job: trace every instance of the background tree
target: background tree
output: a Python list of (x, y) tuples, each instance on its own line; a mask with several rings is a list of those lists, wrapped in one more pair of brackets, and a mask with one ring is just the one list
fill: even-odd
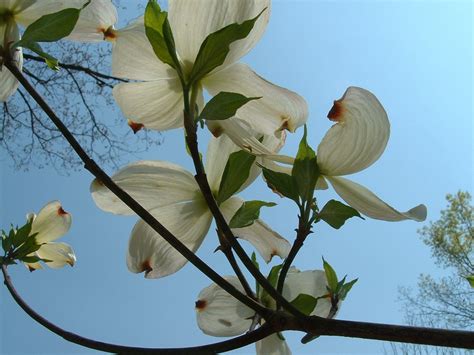
[[(110, 76), (111, 45), (105, 42), (100, 45), (90, 45), (68, 41), (62, 41), (51, 46), (45, 45), (46, 49), (61, 61), (59, 71), (53, 71), (44, 65), (44, 60), (26, 50), (24, 57), (23, 71), (41, 94), (51, 97), (52, 108), (65, 119), (65, 123), (91, 155), (101, 164), (117, 167), (123, 164), (127, 156), (145, 151), (152, 145), (160, 144), (162, 140), (161, 134), (143, 130), (134, 138), (133, 132), (127, 125), (112, 97), (112, 87), (123, 80)], [(5, 153), (4, 163), (12, 161), (16, 169), (27, 169), (33, 166), (41, 168), (48, 165), (62, 171), (81, 167), (80, 161), (60, 134), (30, 97), (20, 88), (14, 96), (7, 102), (1, 104), (0, 115), (0, 150)], [(113, 1), (122, 11), (127, 8), (119, 1)]]
[[(464, 191), (459, 191), (455, 194), (445, 196), (448, 204), (446, 209), (441, 211), (441, 216), (438, 221), (432, 222), (418, 231), (425, 244), (429, 246), (436, 264), (448, 272), (447, 276), (436, 279), (429, 275), (421, 274), (419, 277), (417, 293), (406, 287), (400, 287), (400, 299), (403, 303), (405, 318), (408, 324), (457, 329), (472, 329), (474, 325), (474, 288), (471, 287), (467, 277), (474, 274), (474, 231), (473, 227), (474, 217), (474, 208), (471, 203), (471, 195)], [(404, 344), (392, 344), (392, 353), (413, 354), (463, 354), (469, 351)]]

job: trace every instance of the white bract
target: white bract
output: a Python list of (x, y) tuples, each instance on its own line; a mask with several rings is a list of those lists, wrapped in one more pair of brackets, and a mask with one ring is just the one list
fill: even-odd
[[(334, 101), (334, 104), (327, 117), (337, 123), (331, 127), (322, 140), (317, 149), (317, 162), (321, 175), (317, 184), (317, 189), (326, 189), (329, 181), (341, 198), (361, 213), (371, 218), (389, 221), (398, 221), (408, 219), (419, 221), (426, 220), (427, 209), (422, 203), (406, 212), (400, 212), (383, 201), (368, 189), (343, 177), (363, 170), (373, 164), (381, 155), (385, 149), (390, 135), (390, 124), (386, 112), (376, 97), (367, 90), (356, 87), (349, 87), (341, 99)], [(270, 163), (266, 165), (271, 169), (291, 174), (290, 168)]]
[[(80, 8), (85, 2), (85, 0), (0, 0), (0, 43), (4, 49), (20, 39), (20, 31), (18, 25), (26, 27), (44, 15), (60, 11), (66, 8)], [(0, 74), (0, 102), (7, 101), (10, 96), (15, 92), (18, 86), (18, 82), (6, 68), (2, 66)], [(21, 48), (19, 48), (14, 51), (12, 58), (20, 70), (22, 68), (23, 58)]]
[(111, 0), (92, 0), (89, 5), (82, 10), (78, 21), (73, 31), (66, 39), (87, 42), (100, 42), (104, 40), (111, 41), (115, 40), (117, 31), (114, 27), (118, 19), (117, 11)]
[[(307, 105), (303, 98), (295, 93), (275, 85), (258, 76), (249, 66), (236, 62), (251, 50), (262, 36), (269, 20), (270, 10), (270, 0), (169, 0), (169, 20), (175, 39), (178, 56), (186, 76), (190, 74), (201, 44), (208, 35), (232, 23), (241, 23), (256, 16), (265, 9), (258, 19), (248, 37), (233, 43), (224, 63), (203, 78), (199, 84), (213, 96), (223, 91), (239, 93), (249, 97), (262, 97), (261, 99), (252, 101), (240, 108), (237, 116), (243, 120), (255, 131), (263, 134), (272, 135), (284, 129), (293, 131), (307, 121)], [(148, 128), (158, 130), (167, 130), (183, 126), (183, 94), (178, 74), (174, 69), (157, 58), (144, 32), (143, 19), (123, 30), (119, 31), (113, 53), (112, 75), (138, 81), (138, 82), (118, 84), (114, 89), (114, 97), (127, 118)], [(234, 132), (227, 127), (227, 121), (213, 122), (211, 130), (216, 137), (224, 132), (232, 136)], [(203, 108), (204, 97), (200, 88), (197, 100), (199, 109)]]
[[(212, 220), (212, 215), (192, 174), (178, 165), (162, 161), (142, 161), (128, 165), (113, 176), (113, 180), (136, 200), (193, 252), (198, 249), (209, 230)], [(130, 271), (137, 273), (144, 272), (146, 278), (157, 278), (172, 274), (184, 266), (187, 260), (172, 247), (144, 221), (140, 220), (136, 224), (131, 234), (127, 259), (127, 264)], [(274, 255), (286, 257), (290, 248), (289, 243), (261, 220), (257, 220), (250, 226), (233, 230), (236, 236), (250, 242), (268, 263)], [(213, 194), (217, 192), (229, 154), (239, 149), (225, 136), (211, 139), (208, 150), (206, 162), (206, 170)], [(134, 213), (112, 193), (98, 181), (94, 181), (91, 186), (92, 198), (101, 209), (115, 214), (130, 215)], [(220, 205), (224, 217), (229, 221), (244, 201), (234, 195)], [(274, 138), (267, 137), (264, 141), (271, 150), (278, 150), (282, 142)], [(240, 189), (247, 187), (258, 175), (260, 169), (255, 166), (251, 170), (248, 180)]]
[[(200, 292), (195, 306), (198, 326), (207, 335), (227, 337), (240, 335), (248, 331), (252, 323), (255, 312), (230, 295), (216, 284), (212, 284)], [(301, 271), (291, 267), (285, 280), (283, 295), (287, 300), (291, 301), (301, 294), (306, 294), (317, 298), (327, 295), (327, 284), (325, 272), (320, 270)], [(286, 341), (282, 340), (276, 333), (256, 343), (257, 354), (266, 355), (270, 354), (281, 355), (291, 353)], [(317, 304), (311, 315), (327, 317), (331, 310), (331, 302), (329, 298), (323, 298), (318, 300)], [(243, 293), (243, 288), (236, 276), (230, 276), (225, 279)]]
[[(41, 247), (34, 254), (42, 259), (49, 260), (45, 264), (52, 268), (60, 268), (68, 264), (73, 267), (76, 259), (73, 249), (68, 244), (53, 242), (68, 232), (71, 225), (71, 215), (64, 210), (59, 201), (52, 201), (43, 207), (37, 215), (33, 214), (29, 214), (27, 218), (30, 222), (32, 219), (32, 227), (30, 235), (36, 234), (35, 239), (37, 244), (41, 244)], [(40, 262), (24, 264), (31, 270), (42, 269)]]

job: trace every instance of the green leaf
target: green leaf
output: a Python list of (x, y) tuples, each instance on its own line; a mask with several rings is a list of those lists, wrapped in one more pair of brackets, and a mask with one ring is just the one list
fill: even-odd
[(146, 8), (144, 20), (145, 20), (145, 29), (146, 35), (156, 55), (163, 63), (167, 64), (176, 69), (180, 72), (180, 66), (178, 58), (177, 59), (175, 44), (170, 25), (169, 24), (167, 11), (162, 11), (156, 0), (149, 0)]
[(242, 206), (238, 209), (232, 218), (229, 224), (230, 228), (241, 228), (249, 226), (253, 224), (255, 220), (259, 218), (260, 209), (265, 206), (266, 207), (272, 207), (276, 205), (275, 203), (254, 200), (252, 201), (248, 201), (244, 202)]
[(2, 246), (3, 250), (7, 253), (10, 249), (12, 245), (13, 241), (13, 238), (7, 235), (6, 234), (3, 230), (2, 233)]
[(43, 244), (38, 244), (35, 237), (36, 237), (37, 233), (34, 234), (29, 236), (25, 242), (17, 249), (14, 251), (13, 256), (16, 259), (21, 259), (26, 256), (37, 251), (41, 246)]
[(280, 264), (273, 267), (272, 268), (267, 278), (267, 279), (272, 286), (275, 287), (276, 287), (279, 276), (280, 271), (283, 265), (284, 264)]
[(341, 290), (338, 294), (340, 300), (344, 300), (349, 292), (352, 288), (354, 284), (359, 280), (357, 279), (355, 279), (351, 281), (347, 283), (346, 283), (342, 286)]
[(292, 176), (297, 186), (299, 195), (303, 201), (311, 201), (313, 196), (316, 183), (319, 176), (319, 171), (316, 160), (316, 155), (313, 149), (307, 144), (307, 129), (305, 124), (304, 130), (304, 134), (300, 142), (298, 151), (292, 170)]
[(253, 100), (259, 99), (262, 97), (252, 97), (248, 98), (245, 96), (237, 93), (227, 92), (220, 92), (209, 101), (204, 108), (200, 115), (200, 119), (211, 120), (224, 120), (234, 116), (239, 108), (243, 106), (249, 102)]
[(13, 233), (12, 244), (15, 248), (21, 245), (26, 241), (30, 234), (32, 226), (32, 222), (30, 221), (23, 226), (17, 230)]
[(227, 26), (207, 36), (201, 45), (200, 49), (196, 58), (190, 77), (190, 82), (192, 83), (198, 81), (214, 69), (223, 64), (230, 50), (230, 45), (235, 41), (246, 38), (253, 28), (256, 21), (266, 8), (254, 18), (246, 21), (240, 24), (234, 23)]
[(43, 51), (43, 50), (39, 44), (35, 42), (26, 42), (23, 44), (23, 48), (25, 48), (29, 49), (37, 54), (42, 57), (49, 68), (55, 71), (59, 71), (59, 61), (54, 57)]
[(21, 46), (25, 46), (24, 44), (35, 42), (54, 42), (68, 36), (73, 30), (80, 16), (81, 9), (69, 8), (55, 13), (45, 15), (40, 18), (27, 27), (23, 35), (21, 40), (14, 44), (15, 47)]
[(323, 259), (323, 264), (325, 272), (328, 285), (328, 286), (333, 293), (336, 291), (338, 284), (338, 280), (337, 275), (334, 269), (332, 268), (330, 264), (326, 262), (324, 258)]
[(290, 175), (283, 173), (273, 171), (266, 168), (262, 167), (263, 174), (267, 184), (270, 189), (274, 192), (282, 196), (289, 198), (294, 201), (299, 204), (298, 191), (296, 184), (294, 180)]
[(296, 308), (301, 312), (306, 315), (308, 316), (312, 313), (316, 306), (318, 301), (316, 298), (310, 295), (306, 294), (299, 294), (294, 300), (290, 302)]
[(330, 200), (323, 208), (319, 213), (318, 217), (326, 222), (335, 229), (339, 229), (344, 224), (347, 219), (354, 217), (358, 217), (364, 219), (357, 210), (338, 201), (334, 200)]
[(229, 198), (235, 193), (236, 193), (249, 177), (251, 167), (255, 160), (256, 157), (242, 150), (241, 151), (235, 152), (230, 155), (223, 173), (217, 197), (217, 203), (221, 204)]
[(21, 258), (20, 257), (20, 261), (22, 261), (28, 263), (35, 263), (43, 260), (39, 257), (35, 255), (32, 256), (25, 256)]

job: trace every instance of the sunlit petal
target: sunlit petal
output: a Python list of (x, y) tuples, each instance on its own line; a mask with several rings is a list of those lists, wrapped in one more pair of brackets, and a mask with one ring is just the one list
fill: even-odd
[(367, 90), (350, 86), (340, 100), (336, 100), (333, 107), (328, 115), (329, 119), (336, 122), (325, 135), (317, 150), (318, 166), (323, 174), (335, 176), (351, 174), (363, 170), (375, 162), (383, 152), (387, 144), (390, 133), (390, 125), (386, 112), (376, 97)]
[(44, 206), (33, 221), (31, 234), (37, 233), (36, 239), (37, 243), (44, 243), (53, 241), (67, 233), (71, 225), (71, 215), (63, 209), (59, 201), (53, 201)]
[(361, 213), (371, 218), (389, 221), (399, 221), (409, 219), (417, 221), (423, 221), (426, 219), (427, 211), (426, 206), (421, 204), (405, 212), (400, 212), (395, 209), (383, 201), (365, 187), (342, 177), (334, 177), (326, 176), (326, 178), (331, 184), (342, 199)]
[(45, 263), (48, 267), (55, 268), (60, 268), (66, 265), (74, 266), (76, 261), (76, 257), (72, 247), (65, 243), (46, 243), (41, 246), (37, 253), (38, 256), (43, 259), (49, 260), (50, 261)]
[[(112, 74), (117, 77), (135, 80), (152, 81), (162, 79), (168, 79), (177, 78), (176, 71), (159, 60), (153, 50), (145, 34), (144, 20), (143, 16), (127, 27), (116, 32), (116, 37), (112, 54)], [(168, 86), (164, 84), (165, 88)]]
[[(146, 223), (140, 219), (136, 224), (131, 234), (127, 257), (127, 264), (130, 271), (136, 273), (144, 272), (146, 278), (154, 279), (163, 277), (174, 273), (181, 269), (188, 261)], [(185, 203), (178, 204), (156, 209), (151, 211), (152, 215), (182, 242), (189, 249), (194, 252), (199, 248), (210, 227), (212, 219), (211, 215), (203, 201), (192, 201)]]
[[(326, 276), (323, 270), (318, 270), (300, 271), (294, 268), (291, 268), (286, 278), (283, 290), (283, 294), (285, 298), (291, 301), (295, 299), (300, 294), (307, 294), (317, 298), (327, 294), (326, 286), (327, 286)], [(319, 299), (315, 308), (311, 314), (322, 317), (327, 317), (331, 309), (331, 302), (329, 298)]]
[[(54, 13), (63, 10), (67, 8), (81, 8), (88, 0), (37, 0), (35, 1), (25, 1), (26, 5), (32, 4), (27, 7), (22, 5), (23, 9), (15, 15), (15, 21), (26, 27), (43, 16), (47, 14)], [(18, 4), (24, 1), (17, 1)]]
[[(236, 336), (248, 331), (252, 323), (252, 318), (255, 312), (243, 304), (225, 291), (216, 284), (212, 284), (201, 291), (195, 306), (198, 325), (201, 330), (206, 334), (213, 336)], [(224, 278), (242, 293), (244, 291), (237, 277), (229, 276)]]
[(237, 41), (231, 45), (230, 50), (222, 67), (224, 67), (235, 62), (249, 51), (259, 40), (263, 34), (268, 23), (270, 12), (270, 0), (169, 0), (169, 19), (173, 32), (176, 44), (177, 50), (183, 62), (188, 66), (194, 62), (200, 47), (205, 38), (210, 34), (217, 31), (226, 26), (233, 23), (241, 23), (258, 15), (263, 9), (268, 8), (258, 19), (249, 35), (244, 39)]
[(308, 115), (308, 108), (305, 100), (297, 94), (284, 88), (278, 86), (271, 83), (259, 76), (246, 65), (240, 62), (204, 78), (203, 87), (213, 95), (215, 95), (222, 91), (242, 94), (248, 97), (261, 97), (260, 99), (251, 101), (239, 109), (237, 113), (238, 117), (243, 119), (249, 123), (255, 131), (269, 135), (285, 129), (293, 132), (300, 126), (306, 123)]
[(106, 39), (113, 39), (115, 30), (111, 29), (117, 23), (117, 11), (111, 0), (93, 0), (86, 8), (81, 11), (80, 17), (72, 33), (66, 39), (88, 42), (100, 42)]
[[(140, 161), (131, 164), (122, 169), (112, 176), (115, 183), (128, 193), (144, 207), (149, 210), (191, 201), (195, 198), (198, 193), (198, 187), (191, 173), (177, 165), (163, 161)], [(133, 214), (129, 207), (119, 200), (118, 197), (97, 180), (93, 180), (90, 189), (94, 200), (98, 207), (105, 211), (117, 214), (122, 214), (129, 215)]]
[[(249, 226), (242, 228), (236, 228), (232, 229), (233, 232), (238, 238), (246, 240), (252, 244), (267, 263), (270, 262), (273, 256), (277, 255), (283, 259), (287, 256), (291, 248), (290, 243), (261, 220), (259, 219)], [(229, 199), (222, 204), (221, 207), (222, 212), (225, 218), (229, 221), (244, 202), (241, 198), (234, 196)]]
[[(8, 69), (4, 66), (0, 66), (0, 102), (6, 102), (9, 98), (17, 89), (19, 85), (18, 81)], [(5, 36), (5, 32), (6, 28), (5, 24), (0, 25), (0, 44), (3, 43), (3, 39), (6, 37), (8, 42), (14, 42), (19, 40), (19, 30), (17, 26), (13, 25), (10, 30), (9, 36)], [(21, 71), (23, 63), (22, 49), (18, 48), (13, 54), (13, 58), (12, 59), (17, 66)]]

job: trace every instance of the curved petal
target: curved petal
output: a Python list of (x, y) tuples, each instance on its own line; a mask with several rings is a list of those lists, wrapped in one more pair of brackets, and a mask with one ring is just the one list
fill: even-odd
[[(265, 261), (265, 262), (269, 263), (273, 256), (277, 255), (283, 259), (287, 256), (291, 248), (290, 243), (261, 220), (258, 219), (250, 226), (242, 228), (236, 228), (232, 229), (233, 233), (239, 238), (248, 241), (254, 246)], [(241, 198), (235, 196), (222, 203), (221, 208), (223, 214), (227, 221), (229, 221), (244, 202)]]
[[(311, 270), (302, 272), (294, 268), (291, 268), (285, 280), (283, 291), (283, 296), (290, 301), (294, 300), (299, 294), (307, 294), (317, 298), (327, 294), (327, 290), (326, 288), (327, 284), (325, 272), (321, 270)], [(311, 314), (322, 317), (327, 317), (331, 309), (331, 303), (330, 299), (319, 299), (315, 308)]]
[(147, 128), (161, 131), (176, 128), (183, 126), (183, 96), (179, 80), (174, 78), (148, 82), (132, 83), (123, 83), (115, 86), (113, 90), (113, 94), (125, 117), (137, 123), (141, 123)]
[(292, 353), (286, 341), (279, 338), (277, 334), (273, 334), (257, 342), (256, 343), (256, 351), (257, 355), (291, 355)]
[(117, 11), (111, 0), (92, 0), (92, 2), (85, 8), (81, 11), (80, 17), (73, 31), (66, 39), (87, 42), (100, 42), (105, 39), (107, 30), (115, 25), (118, 19)]
[[(127, 258), (127, 265), (130, 271), (136, 273), (145, 272), (145, 277), (150, 279), (159, 278), (175, 273), (179, 270), (187, 263), (187, 259), (179, 253), (164, 239), (142, 220), (139, 220), (132, 231), (129, 243)], [(199, 248), (210, 227), (212, 219), (211, 215), (206, 206), (203, 200), (198, 199), (190, 202), (178, 204), (157, 209), (151, 211), (152, 215), (180, 240), (187, 247), (194, 252)]]
[[(88, 0), (37, 0), (35, 1), (25, 1), (31, 6), (23, 6), (23, 10), (15, 15), (15, 19), (17, 22), (26, 27), (44, 15), (54, 13), (63, 10), (67, 8), (81, 8)], [(24, 2), (22, 1), (16, 1), (19, 2)]]
[[(158, 208), (191, 201), (199, 195), (198, 187), (191, 173), (177, 165), (163, 161), (140, 161), (131, 164), (122, 169), (112, 176), (115, 183), (128, 193), (146, 209), (151, 210)], [(109, 190), (97, 180), (95, 180), (91, 183), (90, 190), (93, 198), (98, 207), (105, 211), (116, 214), (129, 215), (135, 214)]]
[(63, 209), (59, 201), (52, 201), (43, 207), (33, 221), (32, 226), (31, 235), (37, 233), (36, 239), (37, 243), (47, 243), (55, 240), (67, 233), (71, 225), (71, 215)]
[(335, 176), (351, 174), (363, 170), (375, 162), (383, 152), (387, 144), (390, 133), (390, 125), (386, 112), (376, 97), (365, 89), (354, 87), (349, 87), (340, 100), (334, 101), (334, 105), (328, 115), (329, 119), (336, 122), (325, 135), (318, 148), (317, 153), (318, 165), (322, 174)]
[(208, 92), (215, 95), (222, 91), (239, 93), (249, 97), (261, 97), (260, 99), (251, 101), (242, 107), (237, 111), (237, 116), (245, 120), (252, 126), (255, 131), (270, 135), (281, 130), (288, 130), (293, 132), (299, 127), (306, 123), (308, 115), (308, 109), (305, 99), (291, 91), (273, 84), (259, 76), (248, 66), (242, 63), (238, 63), (213, 74), (203, 80), (203, 85)]
[(156, 56), (145, 34), (144, 19), (141, 17), (133, 23), (125, 28), (117, 31), (112, 54), (112, 72), (113, 76), (136, 80), (151, 81), (155, 80), (177, 78), (177, 74), (175, 70), (168, 65), (160, 61)]
[[(19, 85), (18, 81), (8, 69), (4, 66), (0, 66), (0, 102), (6, 102), (12, 94), (14, 94), (17, 89)], [(13, 61), (18, 65), (16, 66), (22, 71), (23, 60), (22, 49), (18, 48), (13, 55)], [(12, 30), (8, 36), (8, 41), (16, 41), (20, 38), (19, 34), (19, 30), (16, 25), (12, 26)], [(0, 42), (5, 38), (5, 33), (6, 25), (0, 25)]]
[(389, 205), (380, 199), (373, 193), (363, 186), (342, 177), (334, 177), (326, 176), (326, 178), (331, 184), (342, 199), (361, 213), (371, 218), (389, 221), (399, 221), (409, 219), (417, 221), (425, 221), (427, 214), (427, 210), (425, 205), (421, 204), (413, 208), (406, 212), (399, 212)]
[(66, 265), (74, 266), (76, 261), (76, 257), (72, 247), (65, 243), (46, 243), (40, 247), (40, 249), (36, 252), (39, 257), (51, 261), (44, 263), (51, 268), (60, 268)]
[(259, 40), (263, 34), (268, 23), (270, 12), (270, 0), (242, 0), (238, 1), (232, 0), (169, 0), (169, 19), (176, 44), (176, 47), (182, 61), (189, 67), (194, 63), (200, 47), (202, 43), (208, 35), (221, 29), (224, 27), (233, 23), (240, 23), (253, 18), (259, 14), (263, 9), (267, 8), (259, 17), (249, 35), (244, 39), (234, 42), (230, 47), (230, 51), (224, 63), (221, 67), (225, 67), (233, 63), (250, 51)]
[[(201, 291), (196, 302), (196, 315), (199, 328), (206, 334), (213, 336), (223, 336), (223, 337), (240, 335), (248, 331), (252, 323), (252, 318), (255, 312), (236, 299), (216, 284), (212, 284)], [(245, 292), (237, 277), (233, 276), (228, 276), (224, 278), (236, 288), (242, 292)]]
[[(264, 135), (264, 140), (262, 143), (257, 137), (263, 134), (259, 134), (251, 127), (249, 123), (236, 117), (221, 121), (207, 121), (206, 123), (209, 129), (214, 136), (218, 137), (223, 134), (227, 135), (239, 148), (259, 157), (263, 157), (266, 159), (273, 160), (289, 164), (293, 164), (294, 158), (278, 154), (277, 153), (283, 144), (286, 137), (282, 132), (273, 133), (269, 135)], [(275, 141), (280, 141), (280, 144), (274, 145)], [(268, 143), (266, 143), (265, 137), (269, 137), (267, 139)]]

